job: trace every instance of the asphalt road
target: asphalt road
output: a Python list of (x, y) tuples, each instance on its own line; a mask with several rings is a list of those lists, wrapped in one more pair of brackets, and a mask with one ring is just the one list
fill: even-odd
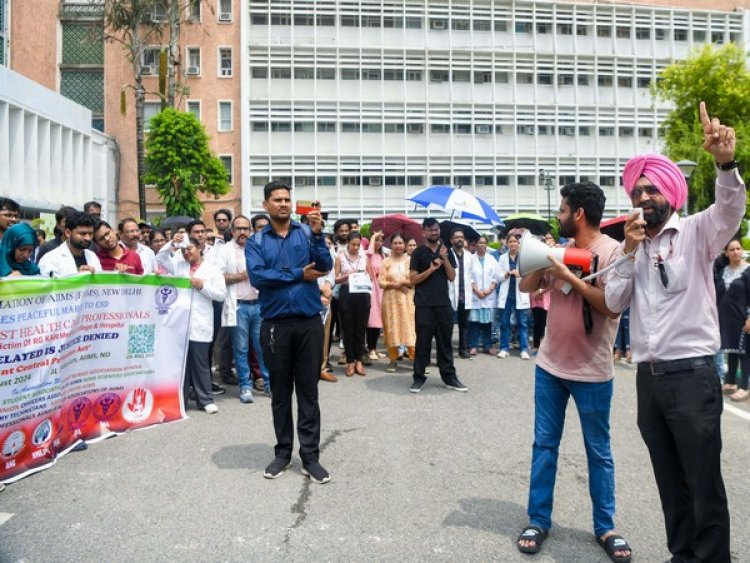
[[(191, 409), (189, 420), (131, 433), (91, 445), (88, 451), (68, 454), (52, 468), (8, 486), (0, 496), (0, 561), (365, 561), (531, 561), (515, 549), (515, 540), (525, 521), (533, 419), (533, 361), (522, 361), (516, 355), (504, 361), (488, 356), (456, 361), (460, 377), (471, 390), (465, 395), (440, 387), (436, 367), (420, 395), (409, 394), (410, 371), (404, 367), (395, 375), (385, 374), (385, 360), (368, 369), (368, 375), (321, 384), (322, 426), (322, 462), (333, 475), (330, 484), (315, 485), (301, 475), (299, 457), (288, 472), (275, 481), (263, 479), (262, 470), (272, 458), (273, 433), (269, 398), (257, 397), (254, 405), (240, 405), (235, 387), (217, 401), (221, 412), (212, 416)], [(617, 476), (617, 526), (634, 548), (634, 561), (663, 561), (668, 558), (660, 507), (648, 457), (635, 423), (634, 369), (618, 364), (612, 420), (612, 436)], [(592, 536), (586, 460), (575, 410), (571, 405), (561, 449), (553, 529), (536, 561), (609, 561)], [(723, 416), (724, 468), (732, 519), (732, 551), (735, 561), (750, 561), (750, 500), (747, 478), (750, 461), (750, 409), (747, 404), (730, 406)]]

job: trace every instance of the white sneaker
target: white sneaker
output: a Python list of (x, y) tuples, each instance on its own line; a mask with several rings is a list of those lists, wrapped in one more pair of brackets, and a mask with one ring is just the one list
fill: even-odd
[(497, 355), (498, 358), (504, 359), (508, 357), (509, 357), (509, 355), (508, 351), (504, 350), (501, 350)]
[(215, 403), (211, 403), (204, 406), (204, 411), (208, 414), (213, 414), (218, 413), (219, 410), (217, 405)]
[(528, 352), (524, 351), (522, 353), (521, 351), (520, 358), (523, 360), (529, 360), (530, 358), (530, 356)]

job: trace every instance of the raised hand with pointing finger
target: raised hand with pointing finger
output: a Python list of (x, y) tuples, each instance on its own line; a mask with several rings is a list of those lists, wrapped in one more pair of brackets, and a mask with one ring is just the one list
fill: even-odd
[(703, 148), (712, 154), (717, 164), (726, 164), (730, 162), (734, 159), (735, 149), (735, 132), (733, 128), (722, 124), (717, 116), (710, 119), (705, 102), (701, 101), (699, 109), (701, 123), (704, 134), (704, 139)]

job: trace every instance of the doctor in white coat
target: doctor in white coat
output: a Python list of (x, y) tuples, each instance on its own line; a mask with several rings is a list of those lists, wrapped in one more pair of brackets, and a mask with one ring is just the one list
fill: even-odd
[(487, 237), (481, 236), (477, 243), (477, 251), (474, 257), (474, 263), (471, 282), (472, 296), (472, 308), (469, 315), (469, 337), (470, 355), (476, 355), (480, 342), (485, 353), (497, 353), (491, 347), (492, 337), (491, 333), (492, 321), (497, 304), (497, 294), (496, 289), (499, 279), (499, 268), (497, 260), (487, 252)]
[(93, 236), (94, 226), (94, 219), (87, 214), (80, 212), (68, 214), (65, 221), (64, 240), (61, 245), (43, 255), (39, 263), (40, 272), (43, 277), (62, 277), (72, 275), (81, 272), (101, 272), (102, 268), (99, 260), (95, 253), (89, 250)]
[[(227, 296), (226, 284), (223, 275), (217, 266), (203, 259), (200, 243), (194, 238), (189, 239), (187, 246), (183, 245), (181, 234), (177, 234), (171, 244), (165, 244), (157, 255), (157, 262), (171, 274), (189, 278), (194, 289), (190, 320), (188, 353), (183, 384), (183, 396), (187, 407), (188, 392), (191, 385), (195, 393), (197, 406), (209, 414), (219, 412), (211, 393), (211, 373), (208, 358), (208, 351), (213, 335), (213, 320), (214, 312), (213, 301), (223, 302)], [(178, 261), (170, 259), (172, 251), (176, 249), (180, 251), (184, 260)]]
[(530, 297), (528, 293), (519, 291), (520, 274), (518, 270), (518, 258), (519, 240), (516, 235), (509, 234), (506, 241), (509, 251), (501, 256), (499, 260), (499, 273), (500, 287), (498, 299), (498, 307), (502, 310), (501, 319), (501, 333), (500, 350), (497, 358), (505, 358), (509, 357), (510, 341), (510, 326), (511, 316), (515, 311), (521, 359), (526, 360), (530, 359), (528, 351), (528, 314), (530, 306)]
[(451, 249), (456, 265), (456, 275), (453, 281), (448, 281), (450, 299), (458, 326), (459, 345), (458, 349), (459, 357), (466, 359), (470, 358), (467, 339), (469, 316), (472, 305), (472, 298), (471, 283), (474, 261), (474, 257), (465, 247), (465, 234), (460, 228), (456, 228), (451, 233), (450, 239)]

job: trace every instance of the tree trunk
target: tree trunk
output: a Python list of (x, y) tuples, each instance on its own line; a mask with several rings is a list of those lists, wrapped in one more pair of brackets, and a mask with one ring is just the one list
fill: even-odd
[(178, 72), (180, 52), (179, 45), (182, 10), (181, 4), (183, 0), (170, 0), (169, 7), (169, 46), (167, 70), (167, 103), (168, 107), (175, 107), (176, 99), (176, 87), (178, 80)]

